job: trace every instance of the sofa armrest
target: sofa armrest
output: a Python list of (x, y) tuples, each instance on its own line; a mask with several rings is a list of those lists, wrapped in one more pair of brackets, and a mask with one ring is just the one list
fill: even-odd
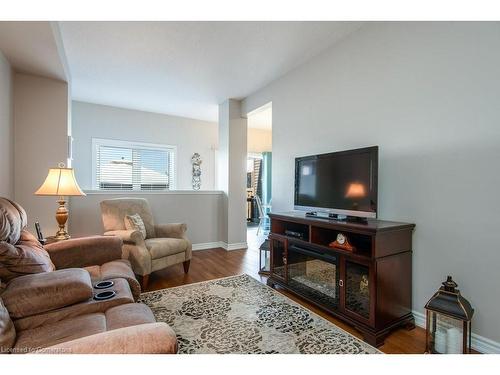
[(90, 275), (86, 270), (74, 268), (43, 273), (27, 275), (18, 277), (9, 282), (6, 288), (2, 294), (2, 298), (11, 318), (17, 319), (47, 312), (88, 300), (92, 298), (93, 290)]
[(131, 229), (133, 230), (118, 230), (108, 231), (104, 233), (104, 236), (114, 236), (119, 238), (125, 243), (130, 243), (138, 245), (140, 245), (144, 243), (144, 239), (142, 234), (140, 231)]
[(57, 269), (70, 268), (81, 268), (96, 265), (101, 265), (110, 261), (122, 258), (122, 241), (119, 237), (97, 236), (91, 236), (61, 241), (49, 244), (44, 247), (49, 254), (52, 261)]
[(36, 352), (42, 354), (148, 354), (175, 354), (177, 351), (177, 342), (175, 333), (166, 323), (150, 323), (140, 325), (122, 328), (88, 336), (42, 349)]
[(170, 238), (187, 239), (186, 235), (187, 229), (187, 224), (183, 223), (172, 223), (170, 224), (159, 224), (154, 226), (156, 237), (161, 238)]

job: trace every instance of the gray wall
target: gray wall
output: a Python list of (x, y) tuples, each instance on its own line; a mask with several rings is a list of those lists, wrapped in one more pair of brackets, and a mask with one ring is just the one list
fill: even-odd
[(291, 210), (293, 205), (294, 158), (298, 156), (375, 145), (380, 145), (379, 178), (379, 218), (415, 222), (413, 269), (413, 308), (423, 313), (423, 306), (447, 275), (453, 275), (463, 293), (476, 308), (472, 329), (480, 335), (500, 343), (500, 305), (498, 294), (500, 256), (499, 247), (500, 175), (498, 165), (500, 161), (500, 23), (374, 23), (362, 28), (323, 54), (244, 100), (244, 114), (272, 100), (273, 111), (273, 210)]
[(215, 154), (213, 148), (217, 146), (217, 124), (204, 121), (166, 115), (73, 101), (72, 106), (73, 164), (78, 182), (82, 189), (92, 189), (92, 138), (99, 138), (165, 144), (177, 146), (177, 164), (178, 168), (177, 183), (177, 190), (192, 190), (191, 177), (192, 170), (191, 157), (197, 151), (203, 159), (202, 168), (202, 190), (213, 190), (215, 185), (214, 179), (215, 169)]
[(11, 66), (0, 50), (0, 196), (9, 198), (13, 198), (14, 192), (14, 178), (13, 173), (14, 159), (14, 155), (13, 105), (13, 87)]
[[(134, 193), (134, 197), (145, 197), (151, 206), (155, 222), (160, 223), (185, 222), (188, 226), (188, 236), (193, 244), (218, 243), (222, 217), (222, 193), (217, 191), (206, 191), (202, 192), (178, 192), (156, 193)], [(78, 236), (93, 235), (103, 233), (103, 228), (99, 204), (101, 200), (127, 196), (127, 194), (99, 193), (90, 193), (85, 197), (77, 197), (71, 198), (71, 207), (69, 229), (72, 236)], [(218, 244), (209, 247), (220, 246)]]

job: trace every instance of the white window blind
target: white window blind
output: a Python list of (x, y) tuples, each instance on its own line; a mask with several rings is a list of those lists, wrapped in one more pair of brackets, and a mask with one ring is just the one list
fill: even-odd
[(176, 172), (175, 168), (176, 148), (172, 146), (100, 139), (93, 139), (93, 184), (95, 190), (123, 190), (152, 191), (171, 190), (175, 189), (175, 178)]

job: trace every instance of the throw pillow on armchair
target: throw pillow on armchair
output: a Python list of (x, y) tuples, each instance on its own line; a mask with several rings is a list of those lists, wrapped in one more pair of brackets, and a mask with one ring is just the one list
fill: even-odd
[(139, 231), (143, 235), (143, 239), (147, 239), (147, 234), (144, 222), (139, 214), (132, 214), (134, 215), (129, 215), (125, 216), (124, 222), (126, 230), (135, 230)]

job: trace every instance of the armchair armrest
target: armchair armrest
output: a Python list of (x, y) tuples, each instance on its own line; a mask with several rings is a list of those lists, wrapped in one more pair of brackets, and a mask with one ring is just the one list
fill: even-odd
[(176, 336), (172, 329), (165, 323), (151, 323), (128, 327), (109, 331), (73, 340), (53, 346), (42, 349), (36, 352), (42, 354), (60, 353), (63, 354), (173, 354), (177, 352), (177, 343)]
[(187, 224), (183, 223), (172, 223), (170, 224), (159, 224), (154, 226), (156, 237), (163, 238), (170, 238), (187, 239), (186, 234), (187, 228)]
[(106, 236), (115, 236), (120, 238), (123, 242), (123, 249), (122, 247), (123, 258), (130, 260), (133, 269), (136, 274), (143, 275), (151, 273), (151, 256), (147, 248), (144, 237), (140, 231), (134, 230), (114, 230), (112, 231), (108, 231), (103, 234)]
[(81, 268), (96, 265), (101, 265), (110, 261), (122, 258), (122, 242), (120, 238), (103, 236), (91, 236), (61, 241), (46, 245), (45, 248), (49, 254), (52, 261), (57, 269), (70, 268)]
[(17, 319), (43, 313), (88, 300), (92, 297), (93, 290), (89, 273), (85, 270), (75, 268), (22, 276), (13, 279), (2, 294), (3, 301), (12, 318)]
[(104, 236), (114, 236), (118, 237), (125, 243), (132, 243), (138, 245), (144, 243), (144, 239), (142, 234), (140, 231), (131, 229), (133, 230), (118, 230), (108, 231), (104, 233)]

